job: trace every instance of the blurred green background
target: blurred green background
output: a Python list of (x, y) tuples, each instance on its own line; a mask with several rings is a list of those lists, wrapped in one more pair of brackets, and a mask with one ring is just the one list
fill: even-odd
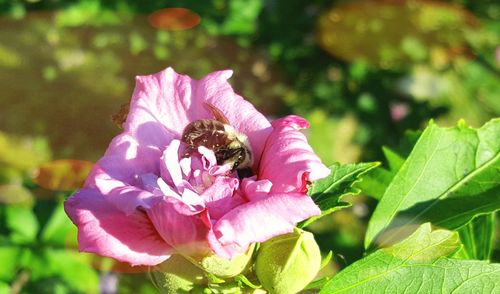
[[(452, 126), (460, 117), (475, 128), (500, 113), (500, 2), (491, 0), (418, 1), (402, 0), (378, 1), (219, 0), (155, 1), (100, 0), (38, 0), (0, 1), (0, 293), (155, 293), (142, 268), (134, 269), (88, 254), (78, 254), (76, 250), (76, 230), (62, 211), (62, 203), (81, 182), (92, 163), (103, 154), (112, 137), (121, 132), (110, 119), (131, 96), (135, 75), (150, 74), (171, 66), (178, 72), (200, 78), (214, 70), (233, 68), (234, 74), (230, 81), (238, 92), (271, 118), (295, 112), (309, 119), (311, 127), (307, 132), (310, 142), (326, 164), (383, 160), (382, 146), (398, 147), (407, 129), (420, 129), (431, 117), (443, 126)], [(366, 196), (352, 197), (353, 207), (338, 212), (311, 226), (323, 251), (333, 250), (335, 259), (321, 274), (331, 274), (361, 257), (363, 253), (362, 243), (367, 220), (376, 201)], [(162, 10), (173, 7), (187, 8), (188, 13)]]

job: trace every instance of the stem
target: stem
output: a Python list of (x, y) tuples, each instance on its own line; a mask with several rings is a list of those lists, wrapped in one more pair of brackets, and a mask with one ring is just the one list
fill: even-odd
[(16, 279), (12, 284), (11, 289), (11, 294), (16, 294), (20, 293), (23, 287), (29, 280), (30, 276), (30, 272), (26, 270), (22, 270)]

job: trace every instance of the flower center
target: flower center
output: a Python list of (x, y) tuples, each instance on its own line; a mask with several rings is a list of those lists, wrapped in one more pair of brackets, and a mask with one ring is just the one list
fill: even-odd
[(248, 168), (252, 166), (253, 159), (250, 145), (247, 136), (238, 132), (230, 125), (215, 119), (204, 119), (200, 120), (196, 120), (188, 124), (185, 128), (182, 135), (182, 142), (188, 145), (182, 157), (188, 157), (200, 147), (204, 147), (213, 151), (218, 165), (224, 165), (229, 164), (232, 170)]

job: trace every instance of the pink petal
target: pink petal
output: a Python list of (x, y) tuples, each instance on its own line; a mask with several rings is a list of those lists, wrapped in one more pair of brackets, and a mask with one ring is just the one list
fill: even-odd
[(181, 168), (182, 172), (185, 178), (186, 177), (190, 177), (191, 175), (191, 158), (189, 157), (185, 157), (187, 158), (182, 158), (179, 162), (179, 164)]
[(163, 196), (168, 197), (172, 197), (181, 200), (181, 195), (177, 192), (172, 189), (162, 178), (158, 178), (156, 182)]
[(157, 176), (157, 175), (151, 173), (147, 173), (139, 176), (140, 180), (142, 183), (143, 189), (156, 195), (162, 195), (164, 194), (161, 189), (161, 188), (158, 183), (158, 181), (162, 179)]
[(192, 190), (190, 189), (184, 189), (182, 196), (182, 202), (188, 206), (192, 212), (200, 212), (205, 209), (205, 203), (200, 195), (199, 195)]
[(78, 242), (80, 251), (90, 252), (116, 259), (123, 262), (127, 262), (133, 265), (155, 265), (167, 260), (172, 251), (170, 246), (163, 240), (157, 232), (145, 213), (138, 211), (128, 216), (107, 202), (105, 198), (98, 191), (90, 189), (82, 189), (65, 201), (65, 210), (75, 225), (78, 225)]
[(255, 158), (255, 167), (257, 167), (266, 139), (271, 130), (270, 125), (266, 118), (260, 113), (248, 102), (234, 92), (227, 79), (232, 75), (232, 71), (222, 71), (211, 73), (200, 81), (192, 80), (189, 76), (177, 74), (171, 67), (159, 73), (147, 76), (137, 76), (136, 85), (133, 96), (128, 117), (124, 125), (124, 129), (134, 135), (141, 144), (148, 146), (164, 146), (173, 138), (179, 139), (186, 125), (195, 120), (202, 119), (214, 119), (213, 115), (204, 107), (204, 101), (212, 104), (224, 113), (233, 127), (249, 137)]
[[(97, 162), (96, 167), (106, 174), (107, 178), (111, 178), (131, 185), (135, 184), (138, 176), (145, 173), (159, 173), (159, 159), (162, 155), (162, 151), (158, 147), (141, 145), (134, 137), (127, 133), (124, 133), (114, 138), (110, 144), (104, 156)], [(93, 179), (93, 173), (91, 172), (86, 182), (87, 186), (95, 186)]]
[(252, 178), (244, 178), (241, 185), (243, 191), (246, 198), (250, 201), (256, 201), (262, 199), (263, 197), (267, 197), (272, 187), (272, 182), (268, 180), (262, 180), (256, 181), (253, 176)]
[(89, 188), (97, 189), (104, 195), (111, 196), (108, 200), (114, 204), (117, 208), (128, 214), (134, 212), (138, 206), (143, 206), (147, 208), (149, 199), (155, 195), (141, 189), (146, 189), (142, 182), (142, 175), (147, 174), (159, 174), (159, 160), (161, 153), (159, 149), (155, 147), (140, 146), (136, 140), (127, 133), (123, 133), (113, 139), (105, 154), (94, 166), (86, 180), (84, 187)]
[(218, 165), (212, 167), (208, 170), (208, 174), (212, 176), (219, 176), (226, 175), (230, 173), (231, 173), (232, 165), (230, 164), (225, 164), (220, 166)]
[(208, 229), (203, 220), (201, 214), (196, 214), (185, 204), (173, 198), (166, 198), (153, 207), (146, 211), (153, 224), (163, 239), (170, 245), (180, 252), (187, 255), (196, 254), (204, 255), (209, 253), (209, 248), (205, 238), (208, 232)]
[(216, 157), (213, 151), (203, 146), (199, 146), (198, 149), (198, 151), (201, 155), (201, 159), (203, 163), (203, 167), (206, 171), (207, 170), (211, 167), (216, 165), (217, 163)]
[(218, 255), (229, 259), (244, 252), (251, 243), (265, 241), (275, 236), (287, 233), (292, 232), (296, 223), (321, 213), (319, 209), (310, 197), (304, 194), (296, 193), (282, 193), (278, 194), (272, 194), (258, 201), (246, 203), (235, 208), (218, 220), (208, 238), (211, 247)]
[(238, 179), (235, 178), (219, 176), (215, 180), (213, 184), (203, 192), (201, 196), (205, 202), (209, 212), (212, 219), (218, 219), (235, 207), (243, 203), (245, 201), (237, 195), (233, 196), (234, 192), (238, 187)]
[(303, 118), (294, 115), (290, 115), (272, 122), (274, 130), (268, 138), (259, 169), (258, 178), (270, 180), (273, 185), (270, 192), (304, 192), (305, 181), (314, 181), (329, 175), (330, 171), (321, 161), (308, 143), (305, 135), (300, 132), (299, 129), (308, 127), (307, 121)]
[(170, 140), (175, 138), (179, 139), (185, 126), (191, 121), (199, 118), (204, 113), (202, 101), (197, 101), (200, 97), (193, 97), (196, 90), (193, 81), (189, 76), (177, 74), (172, 68), (168, 68), (160, 72), (152, 75), (136, 77), (136, 84), (132, 98), (129, 113), (123, 128), (134, 134), (141, 136), (142, 131), (149, 126), (155, 130), (155, 132), (146, 132), (141, 143), (148, 142), (153, 142), (156, 140), (156, 131), (164, 132), (170, 135)]
[(101, 168), (99, 164), (96, 164), (87, 179), (87, 183), (91, 183), (90, 185), (86, 185), (86, 187), (92, 187), (100, 192), (105, 198), (107, 202), (113, 205), (119, 210), (123, 212), (127, 215), (134, 213), (139, 206), (146, 208), (150, 207), (154, 202), (161, 198), (161, 195), (155, 194), (154, 191), (143, 190), (142, 188), (146, 189), (150, 188), (142, 183), (143, 177), (137, 175), (137, 179), (134, 181), (136, 185), (141, 187), (137, 187), (113, 178)]
[(177, 140), (172, 140), (165, 150), (161, 159), (161, 163), (160, 167), (161, 173), (162, 178), (169, 184), (173, 185), (174, 187), (178, 187), (181, 183), (183, 178), (180, 164), (179, 163), (179, 154), (178, 154), (181, 141)]

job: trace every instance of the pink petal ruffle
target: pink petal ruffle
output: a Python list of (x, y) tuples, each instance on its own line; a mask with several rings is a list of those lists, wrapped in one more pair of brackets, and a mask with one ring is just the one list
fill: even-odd
[(318, 207), (309, 196), (299, 193), (278, 193), (274, 194), (270, 194), (266, 197), (259, 200), (241, 205), (233, 209), (216, 222), (209, 236), (209, 242), (214, 252), (220, 256), (230, 259), (237, 255), (245, 252), (249, 245), (255, 242), (262, 242), (279, 235), (292, 232), (296, 223), (313, 216), (319, 215), (321, 212)]
[(271, 192), (305, 192), (305, 186), (307, 181), (314, 181), (325, 177), (330, 174), (330, 170), (324, 165), (308, 143), (306, 137), (298, 130), (309, 127), (308, 123), (304, 118), (294, 115), (290, 115), (272, 122), (273, 130), (268, 139), (261, 159), (261, 163), (259, 168), (258, 179), (266, 179), (272, 182)]
[(161, 237), (145, 213), (137, 210), (133, 214), (127, 215), (106, 201), (105, 197), (95, 190), (89, 189), (81, 189), (64, 203), (66, 212), (78, 229), (78, 242), (80, 251), (90, 252), (109, 257), (135, 265), (156, 265), (166, 260), (173, 253), (171, 248)]

